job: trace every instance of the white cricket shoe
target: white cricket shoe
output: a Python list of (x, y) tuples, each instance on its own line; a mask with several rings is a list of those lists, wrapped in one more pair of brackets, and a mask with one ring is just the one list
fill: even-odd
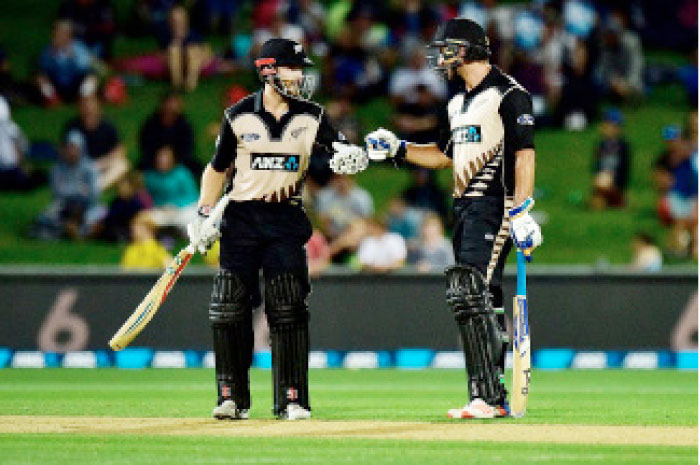
[(305, 409), (298, 404), (294, 403), (287, 404), (287, 406), (285, 411), (280, 415), (279, 419), (294, 420), (305, 420), (311, 418), (311, 413), (309, 410)]
[(244, 420), (249, 418), (249, 409), (238, 409), (234, 401), (230, 400), (224, 400), (221, 404), (214, 408), (212, 414), (214, 418), (221, 420)]
[(508, 409), (507, 405), (503, 406), (492, 406), (488, 404), (483, 400), (479, 398), (475, 398), (463, 408), (457, 409), (449, 409), (446, 417), (454, 419), (488, 419), (508, 416)]

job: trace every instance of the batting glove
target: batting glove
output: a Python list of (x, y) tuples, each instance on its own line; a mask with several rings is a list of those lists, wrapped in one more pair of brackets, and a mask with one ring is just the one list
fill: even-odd
[(215, 225), (206, 225), (205, 222), (208, 218), (211, 210), (209, 206), (203, 206), (198, 209), (197, 217), (187, 225), (187, 231), (190, 242), (194, 248), (202, 254), (206, 254), (207, 250), (216, 242), (220, 236), (219, 228)]
[(405, 156), (405, 141), (401, 140), (393, 133), (383, 128), (380, 128), (368, 134), (365, 138), (365, 142), (369, 158), (374, 161), (382, 161), (386, 159), (393, 159), (401, 154), (402, 151)]
[(540, 227), (532, 217), (529, 212), (534, 205), (534, 200), (529, 196), (525, 201), (518, 206), (508, 211), (508, 215), (511, 223), (511, 236), (517, 248), (524, 252), (528, 260), (531, 261), (530, 254), (532, 250), (542, 244), (543, 240)]
[(369, 163), (367, 155), (364, 149), (358, 146), (339, 142), (334, 142), (332, 145), (334, 152), (333, 156), (330, 161), (330, 167), (333, 172), (337, 174), (352, 175), (362, 171), (366, 169)]

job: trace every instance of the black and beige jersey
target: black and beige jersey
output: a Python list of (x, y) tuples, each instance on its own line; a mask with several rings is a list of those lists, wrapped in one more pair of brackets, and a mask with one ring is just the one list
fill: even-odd
[(231, 199), (236, 202), (255, 201), (300, 204), (301, 193), (311, 157), (323, 157), (326, 161), (330, 159), (333, 141), (345, 140), (344, 136), (333, 128), (322, 106), (312, 102), (289, 99), (289, 111), (278, 120), (263, 108), (262, 90), (247, 97), (225, 110), (214, 156), (211, 162), (212, 167), (219, 172), (225, 171), (233, 164)]
[(519, 83), (494, 66), (480, 84), (470, 91), (462, 90), (452, 94), (441, 117), (438, 144), (442, 151), (453, 160), (454, 198), (490, 196), (513, 197), (515, 184), (515, 154), (519, 149), (534, 148), (533, 134), (534, 130), (534, 120), (530, 95)]

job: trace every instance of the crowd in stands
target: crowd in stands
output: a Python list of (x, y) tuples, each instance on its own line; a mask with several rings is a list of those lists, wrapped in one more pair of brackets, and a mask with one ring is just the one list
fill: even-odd
[[(465, 16), (477, 21), (488, 31), (493, 62), (531, 91), (537, 124), (580, 131), (600, 119), (601, 139), (595, 150), (590, 207), (594, 209), (625, 208), (634, 155), (625, 134), (624, 111), (614, 108), (603, 111), (604, 104), (624, 108), (640, 104), (650, 85), (674, 81), (682, 84), (693, 107), (697, 98), (697, 4), (693, 1), (664, 2), (561, 0), (540, 0), (527, 3), (499, 3), (495, 0), (439, 2), (409, 0), (400, 2), (291, 0), (232, 1), (226, 0), (134, 0), (127, 23), (118, 22), (111, 0), (62, 0), (30, 82), (15, 80), (6, 53), (0, 48), (0, 189), (29, 190), (45, 184), (47, 179), (24, 163), (30, 144), (12, 119), (8, 104), (75, 105), (77, 114), (61, 129), (61, 146), (48, 178), (53, 200), (30, 229), (32, 237), (133, 241), (123, 260), (124, 266), (162, 266), (170, 255), (155, 244), (164, 231), (178, 237), (195, 210), (202, 164), (195, 154), (195, 135), (180, 93), (194, 90), (213, 73), (250, 72), (252, 60), (264, 41), (277, 35), (303, 43), (315, 58), (318, 88), (332, 120), (351, 142), (360, 143), (363, 131), (355, 114), (359, 104), (387, 95), (392, 106), (391, 123), (401, 137), (421, 144), (437, 140), (438, 111), (449, 93), (448, 84), (427, 64), (426, 47), (439, 24), (454, 16)], [(409, 186), (389, 202), (387, 214), (377, 217), (371, 195), (346, 176), (335, 176), (312, 160), (308, 181), (307, 203), (316, 229), (308, 247), (311, 273), (320, 275), (331, 263), (346, 263), (370, 272), (385, 272), (410, 264), (422, 271), (439, 271), (455, 260), (444, 230), (450, 225), (448, 193), (428, 170), (413, 169)], [(697, 111), (684, 129), (670, 124), (661, 134), (667, 146), (653, 168), (653, 179), (659, 195), (659, 217), (670, 229), (667, 248), (675, 254), (697, 256)], [(101, 112), (104, 104), (124, 103), (124, 75), (169, 81), (171, 88), (139, 129), (137, 156), (128, 157), (122, 131)], [(641, 44), (679, 50), (693, 57), (693, 66), (645, 65)], [(113, 43), (116, 35), (149, 38), (159, 45), (152, 52), (129, 56), (115, 56)], [(228, 104), (242, 97), (247, 91), (239, 86), (229, 89)], [(210, 41), (213, 34), (227, 38), (224, 48), (216, 51)], [(636, 243), (647, 245), (654, 240), (641, 232)]]

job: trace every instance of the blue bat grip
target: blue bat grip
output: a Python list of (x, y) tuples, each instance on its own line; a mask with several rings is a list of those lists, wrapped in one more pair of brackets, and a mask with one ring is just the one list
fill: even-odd
[(516, 291), (517, 295), (522, 296), (527, 296), (526, 279), (526, 258), (523, 252), (518, 249), (517, 252), (517, 286)]

